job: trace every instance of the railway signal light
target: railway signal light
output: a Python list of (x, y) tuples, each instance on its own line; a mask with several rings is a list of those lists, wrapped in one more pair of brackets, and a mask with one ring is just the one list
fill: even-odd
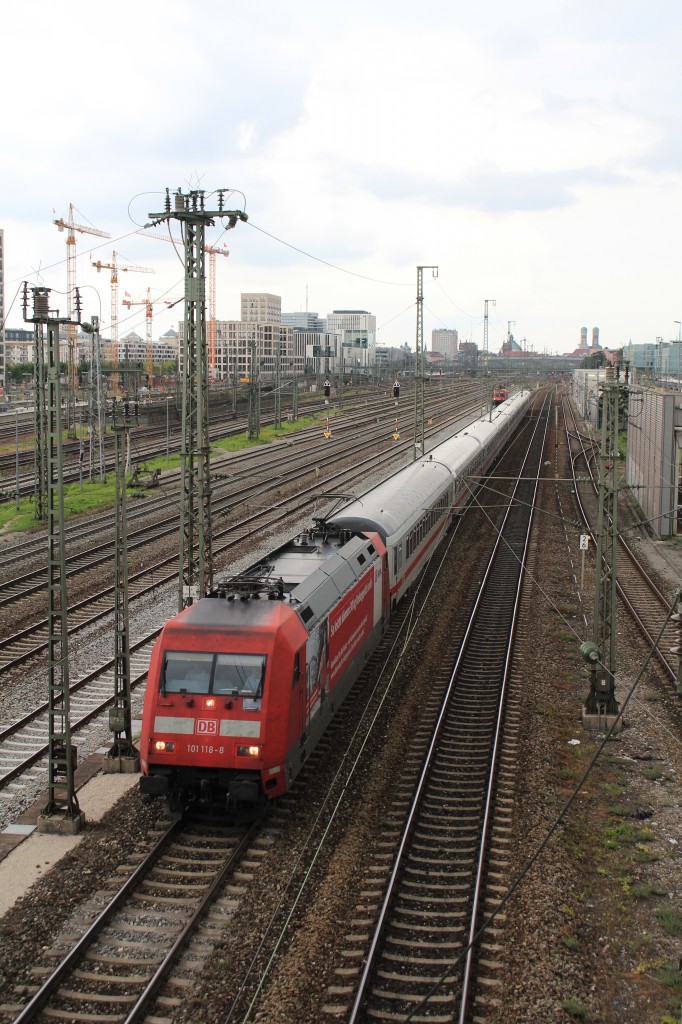
[(393, 395), (396, 399), (400, 397), (400, 384), (398, 380), (396, 380), (393, 385)]
[(325, 398), (329, 398), (331, 393), (331, 385), (329, 380), (325, 380), (324, 385), (324, 392)]

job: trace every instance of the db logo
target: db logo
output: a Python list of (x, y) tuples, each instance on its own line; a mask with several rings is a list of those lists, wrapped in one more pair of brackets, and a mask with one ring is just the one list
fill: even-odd
[(215, 720), (197, 720), (195, 729), (196, 733), (207, 735), (217, 735), (218, 731), (218, 722)]

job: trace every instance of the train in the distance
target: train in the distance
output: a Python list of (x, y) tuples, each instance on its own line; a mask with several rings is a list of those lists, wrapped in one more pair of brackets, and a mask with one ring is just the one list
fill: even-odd
[(492, 403), (495, 406), (499, 405), (508, 400), (508, 391), (504, 384), (499, 383), (493, 388)]
[(154, 646), (149, 669), (140, 744), (142, 796), (165, 797), (172, 812), (179, 812), (193, 800), (230, 811), (271, 799), (286, 793), (375, 648), (396, 605), (414, 583), (450, 525), (453, 511), (464, 505), (529, 408), (530, 394), (522, 391), (358, 499), (316, 521), (310, 531), (300, 534), (168, 621)]

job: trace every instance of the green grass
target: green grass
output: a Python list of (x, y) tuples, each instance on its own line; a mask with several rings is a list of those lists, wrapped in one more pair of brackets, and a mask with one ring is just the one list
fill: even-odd
[(680, 1011), (682, 1004), (682, 973), (675, 965), (665, 963), (657, 968), (654, 975), (660, 983), (672, 990), (673, 996), (669, 1001), (669, 1007), (673, 1015), (671, 1018), (676, 1024), (680, 1019)]
[[(110, 471), (106, 484), (84, 480), (82, 492), (79, 483), (64, 485), (64, 512), (67, 519), (112, 508), (115, 503), (115, 475)], [(262, 430), (259, 439), (249, 440), (245, 433), (211, 443), (213, 448), (218, 448), (224, 451), (236, 451), (282, 439), (291, 434), (321, 422), (326, 418), (323, 413), (312, 416), (304, 416), (292, 423), (286, 422), (279, 428), (267, 427)], [(44, 523), (37, 522), (34, 517), (34, 504), (32, 498), (22, 498), (18, 511), (14, 499), (0, 504), (0, 532), (24, 532), (43, 527)], [(133, 462), (148, 471), (159, 468), (162, 472), (177, 469), (181, 466), (181, 455), (171, 454), (168, 462), (164, 454), (152, 459), (135, 460), (133, 452)], [(133, 496), (146, 495), (153, 492), (141, 491), (128, 491), (128, 500), (133, 500)], [(163, 485), (163, 474), (160, 481)]]
[(631, 886), (631, 894), (634, 898), (641, 899), (648, 899), (654, 896), (664, 896), (668, 892), (655, 884), (644, 883)]
[(662, 927), (665, 933), (671, 936), (679, 936), (682, 932), (682, 912), (668, 908), (660, 908), (655, 911), (655, 915)]
[(34, 514), (33, 502), (27, 499), (21, 499), (19, 511), (16, 509), (15, 500), (9, 501), (0, 505), (0, 529), (4, 532), (16, 532), (30, 530), (36, 525)]
[[(264, 427), (261, 431), (259, 437), (255, 439), (249, 439), (245, 433), (232, 436), (212, 443), (212, 448), (218, 448), (225, 451), (237, 451), (283, 439), (296, 432), (324, 422), (327, 414), (317, 414), (313, 416), (303, 416), (291, 423), (285, 421), (278, 429), (273, 426)], [(331, 413), (330, 415), (330, 427), (331, 425)]]
[(604, 839), (601, 841), (606, 849), (617, 850), (621, 849), (622, 845), (631, 843), (635, 840), (636, 835), (632, 825), (627, 822), (622, 822), (606, 828), (604, 832)]
[[(66, 519), (112, 507), (115, 502), (115, 482), (112, 474), (106, 484), (84, 482), (82, 492), (79, 483), (64, 485), (64, 511)], [(14, 500), (0, 505), (0, 529), (4, 532), (13, 532), (28, 531), (46, 524), (35, 521), (34, 514), (35, 510), (33, 498), (23, 498), (20, 503), (20, 507), (17, 511)]]
[(631, 814), (631, 809), (628, 805), (620, 804), (614, 804), (607, 808), (607, 813), (615, 817), (627, 817)]
[(150, 471), (157, 468), (162, 471), (179, 469), (181, 466), (181, 458), (180, 454), (170, 454), (167, 462), (165, 455), (158, 456), (152, 459), (146, 458), (137, 460), (133, 457), (132, 461), (139, 465), (141, 469), (149, 470)]
[(573, 997), (562, 1002), (562, 1007), (569, 1015), (575, 1019), (587, 1021), (589, 1017), (588, 1009), (582, 1001)]

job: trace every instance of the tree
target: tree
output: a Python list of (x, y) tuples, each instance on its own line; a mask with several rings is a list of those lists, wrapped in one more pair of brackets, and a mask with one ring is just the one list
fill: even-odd
[(581, 365), (582, 368), (591, 369), (596, 369), (604, 367), (606, 362), (606, 358), (604, 350), (600, 349), (583, 358)]

